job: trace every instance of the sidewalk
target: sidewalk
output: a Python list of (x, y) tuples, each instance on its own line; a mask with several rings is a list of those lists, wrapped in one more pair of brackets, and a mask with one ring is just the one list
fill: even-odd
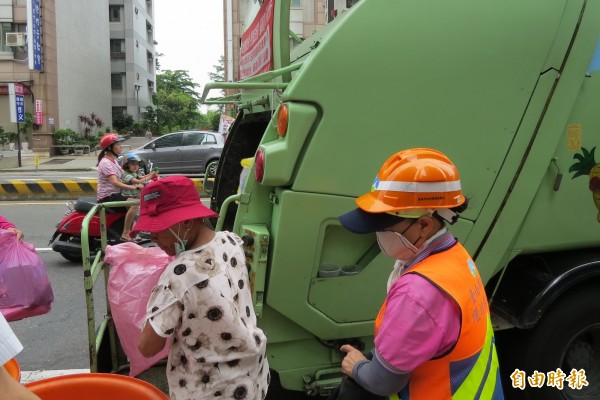
[[(96, 167), (99, 150), (94, 154), (93, 150), (90, 154), (78, 155), (71, 154), (66, 156), (50, 156), (46, 153), (38, 153), (39, 165), (35, 166), (35, 154), (30, 150), (23, 150), (21, 153), (21, 166), (18, 165), (18, 151), (0, 151), (4, 158), (0, 162), (0, 174), (15, 174), (18, 178), (18, 174), (24, 172), (47, 171), (95, 171)], [(146, 139), (142, 137), (132, 137), (122, 143), (124, 152), (141, 146), (146, 143)], [(0, 181), (4, 177), (0, 175)]]
[[(21, 154), (21, 167), (18, 166), (18, 151), (0, 151), (3, 157), (0, 161), (0, 200), (30, 200), (74, 199), (81, 197), (95, 197), (97, 185), (96, 173), (97, 155), (92, 150), (91, 154), (77, 155), (71, 154), (67, 156), (48, 156), (48, 154), (38, 154), (38, 166), (35, 165), (35, 154), (30, 150), (23, 150)], [(123, 143), (124, 151), (142, 146), (147, 141), (142, 137), (132, 137)], [(63, 172), (67, 174), (88, 176), (90, 179), (80, 178), (55, 178), (49, 175), (35, 175), (36, 171), (40, 173), (52, 171), (57, 172)], [(204, 195), (203, 187), (201, 178), (192, 178), (201, 195)]]
[(35, 155), (31, 150), (22, 151), (21, 158), (21, 167), (18, 166), (18, 151), (6, 151), (2, 152), (3, 158), (0, 162), (0, 181), (8, 176), (17, 177), (22, 173), (26, 172), (45, 171), (96, 171), (97, 156), (94, 153), (77, 156), (72, 154), (67, 156), (49, 156), (46, 154), (38, 154), (38, 160), (39, 164), (35, 166)]

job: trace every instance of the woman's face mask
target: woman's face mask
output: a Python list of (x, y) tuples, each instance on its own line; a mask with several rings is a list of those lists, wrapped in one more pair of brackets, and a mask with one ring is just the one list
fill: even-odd
[[(412, 259), (419, 253), (419, 249), (405, 237), (400, 233), (388, 231), (382, 231), (380, 232), (376, 232), (378, 244), (383, 252), (389, 257), (393, 259), (404, 261)], [(405, 232), (418, 220), (414, 220), (404, 232)]]
[[(178, 234), (174, 232), (170, 227), (169, 231), (173, 234), (177, 241), (175, 244), (175, 255), (178, 255), (185, 251), (188, 240), (187, 239), (187, 234), (189, 230), (189, 228), (185, 231), (183, 240), (180, 238)], [(178, 231), (179, 233), (179, 227), (181, 226), (178, 226)]]

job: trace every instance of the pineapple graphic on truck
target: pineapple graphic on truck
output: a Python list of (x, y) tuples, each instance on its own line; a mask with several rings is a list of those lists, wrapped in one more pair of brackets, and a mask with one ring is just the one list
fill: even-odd
[(594, 153), (597, 147), (593, 147), (589, 152), (586, 148), (581, 148), (581, 153), (576, 153), (574, 157), (578, 162), (574, 164), (569, 168), (569, 172), (574, 172), (573, 179), (579, 176), (589, 175), (589, 189), (593, 194), (593, 200), (595, 205), (598, 210), (597, 220), (600, 222), (600, 164), (596, 164)]

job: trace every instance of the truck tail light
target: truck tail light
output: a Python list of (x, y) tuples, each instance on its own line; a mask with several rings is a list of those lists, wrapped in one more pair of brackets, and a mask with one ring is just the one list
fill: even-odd
[(277, 127), (277, 132), (280, 137), (284, 137), (286, 135), (288, 127), (288, 108), (286, 104), (284, 103), (279, 106), (278, 114)]
[(260, 148), (255, 155), (254, 166), (254, 172), (255, 180), (260, 183), (263, 181), (264, 173), (264, 154), (263, 152)]

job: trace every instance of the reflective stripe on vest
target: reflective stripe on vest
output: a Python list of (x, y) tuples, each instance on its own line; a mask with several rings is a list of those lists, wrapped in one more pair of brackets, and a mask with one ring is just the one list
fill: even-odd
[(470, 400), (479, 399), (486, 400), (491, 399), (495, 389), (498, 366), (497, 355), (495, 349), (495, 341), (493, 335), (493, 330), (490, 319), (488, 318), (486, 337), (485, 342), (479, 355), (471, 371), (456, 391), (452, 396), (452, 400)]
[[(491, 322), (488, 318), (488, 330), (486, 334), (486, 341), (471, 371), (457, 390), (452, 396), (452, 400), (499, 400), (503, 398), (495, 399), (492, 397), (496, 391), (497, 380), (498, 374), (498, 363), (493, 334), (493, 330)], [(390, 395), (388, 400), (401, 400), (398, 394)]]

